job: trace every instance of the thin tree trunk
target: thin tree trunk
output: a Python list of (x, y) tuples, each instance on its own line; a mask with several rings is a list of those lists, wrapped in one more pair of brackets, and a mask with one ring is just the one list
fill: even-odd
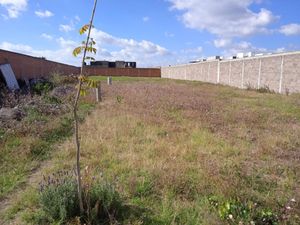
[(81, 69), (80, 75), (78, 83), (78, 87), (75, 99), (73, 111), (74, 120), (75, 132), (76, 155), (76, 161), (77, 181), (77, 188), (79, 200), (79, 202), (80, 212), (82, 216), (84, 212), (84, 209), (82, 195), (81, 172), (80, 169), (80, 143), (79, 136), (78, 121), (78, 117), (77, 113), (78, 109), (78, 103), (82, 86), (83, 82), (81, 78), (82, 78), (83, 74), (83, 70), (85, 65), (85, 61), (88, 44), (88, 43), (90, 39), (90, 35), (96, 8), (97, 2), (97, 0), (95, 0), (90, 22), (89, 24), (89, 28), (86, 42), (82, 60)]

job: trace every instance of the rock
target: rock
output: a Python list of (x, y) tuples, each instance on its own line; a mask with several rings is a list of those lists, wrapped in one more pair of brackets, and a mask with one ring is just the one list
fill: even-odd
[(23, 113), (20, 109), (16, 108), (1, 108), (0, 111), (0, 121), (4, 121), (5, 123), (5, 121), (14, 120), (20, 121), (24, 116), (24, 111)]

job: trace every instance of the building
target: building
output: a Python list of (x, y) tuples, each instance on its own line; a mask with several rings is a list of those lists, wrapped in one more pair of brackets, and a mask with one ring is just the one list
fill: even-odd
[(111, 61), (95, 61), (90, 63), (90, 66), (95, 66), (103, 68), (136, 68), (136, 62), (132, 62), (118, 61), (113, 62)]

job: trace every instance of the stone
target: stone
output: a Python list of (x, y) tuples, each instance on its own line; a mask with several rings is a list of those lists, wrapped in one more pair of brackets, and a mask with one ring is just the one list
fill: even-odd
[(21, 121), (24, 116), (24, 111), (23, 113), (20, 109), (16, 108), (1, 108), (0, 111), (0, 121), (4, 121), (5, 123), (5, 121), (14, 120)]

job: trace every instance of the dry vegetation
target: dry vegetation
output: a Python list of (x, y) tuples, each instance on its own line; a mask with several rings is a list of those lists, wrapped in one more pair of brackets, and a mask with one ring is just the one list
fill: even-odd
[[(91, 168), (106, 179), (115, 184), (126, 205), (136, 209), (123, 222), (129, 224), (237, 224), (241, 221), (249, 221), (239, 224), (245, 224), (259, 216), (265, 217), (264, 224), (299, 224), (300, 202), (300, 95), (283, 96), (274, 94), (263, 94), (252, 91), (247, 91), (195, 82), (186, 82), (144, 79), (135, 82), (129, 81), (116, 82), (111, 86), (103, 85), (104, 99), (80, 127), (82, 135), (82, 165)], [(74, 168), (75, 152), (72, 138), (58, 147), (47, 164), (40, 173), (47, 174), (57, 170)], [(37, 205), (35, 190), (38, 185), (34, 182), (14, 204), (6, 214), (12, 217), (19, 211), (19, 218), (32, 224)], [(245, 213), (238, 209), (245, 207)], [(227, 209), (228, 204), (232, 209)]]

